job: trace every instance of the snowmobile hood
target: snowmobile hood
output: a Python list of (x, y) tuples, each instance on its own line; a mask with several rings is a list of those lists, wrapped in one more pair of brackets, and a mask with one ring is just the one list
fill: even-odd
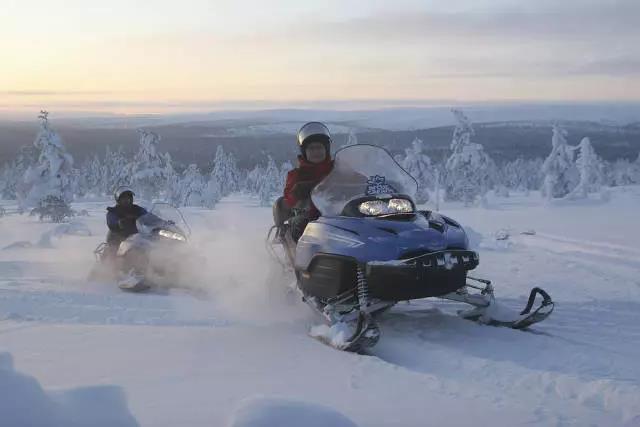
[(427, 212), (419, 212), (414, 215), (400, 219), (333, 217), (322, 217), (308, 225), (303, 236), (300, 240), (296, 252), (297, 264), (304, 265), (316, 253), (320, 252), (352, 257), (362, 262), (375, 261), (385, 261), (410, 258), (421, 254), (449, 249), (468, 249), (468, 240), (461, 226), (449, 218)]

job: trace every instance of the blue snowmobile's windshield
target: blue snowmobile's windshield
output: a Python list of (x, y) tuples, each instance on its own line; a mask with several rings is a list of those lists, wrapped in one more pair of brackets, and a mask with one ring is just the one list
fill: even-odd
[(149, 212), (138, 219), (138, 230), (143, 233), (148, 230), (151, 230), (164, 224), (168, 221), (178, 228), (183, 234), (190, 235), (190, 229), (180, 210), (167, 203), (156, 203)]
[(356, 145), (348, 146), (336, 152), (333, 170), (322, 182), (315, 187), (312, 193), (312, 201), (324, 217), (340, 215), (347, 204), (354, 199), (370, 196), (383, 198), (393, 195), (405, 195), (413, 200), (417, 192), (417, 181), (401, 167), (385, 149), (371, 145)]

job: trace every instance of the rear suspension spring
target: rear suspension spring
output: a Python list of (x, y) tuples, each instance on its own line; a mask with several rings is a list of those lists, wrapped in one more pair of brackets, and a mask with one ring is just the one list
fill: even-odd
[(364, 271), (361, 266), (357, 266), (357, 293), (359, 305), (361, 310), (368, 306), (368, 286)]

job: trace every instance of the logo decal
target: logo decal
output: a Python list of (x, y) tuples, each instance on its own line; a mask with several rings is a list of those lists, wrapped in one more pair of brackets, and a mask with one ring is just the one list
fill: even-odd
[(367, 182), (367, 186), (366, 195), (371, 196), (371, 195), (390, 194), (396, 193), (396, 190), (390, 185), (386, 183), (386, 177), (377, 175), (368, 178)]

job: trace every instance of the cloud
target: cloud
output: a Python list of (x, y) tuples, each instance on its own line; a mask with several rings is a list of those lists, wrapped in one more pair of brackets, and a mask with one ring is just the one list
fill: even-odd
[(113, 93), (108, 91), (61, 91), (39, 90), (10, 90), (6, 91), (0, 91), (0, 95), (12, 96), (21, 97), (27, 97), (58, 96), (73, 96), (96, 95), (103, 95)]

